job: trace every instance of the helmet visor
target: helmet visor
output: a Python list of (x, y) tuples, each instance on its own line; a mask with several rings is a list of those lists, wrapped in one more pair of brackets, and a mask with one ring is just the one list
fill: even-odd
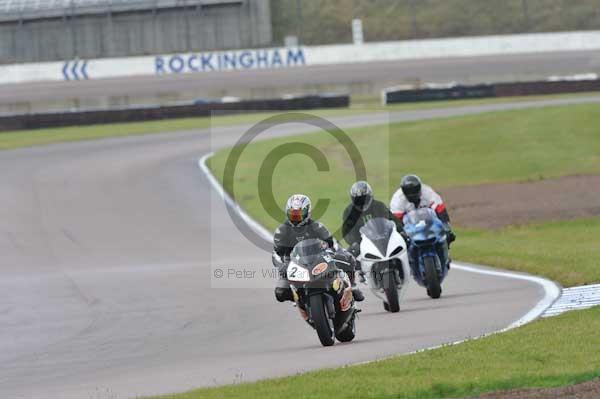
[(421, 187), (417, 186), (411, 186), (407, 187), (403, 187), (402, 191), (406, 197), (409, 201), (414, 202), (419, 200), (421, 195)]
[(292, 224), (298, 224), (300, 223), (305, 219), (303, 210), (301, 209), (290, 209), (288, 213), (288, 218)]
[(355, 207), (362, 210), (366, 210), (370, 205), (372, 201), (372, 197), (369, 195), (363, 195), (361, 196), (357, 196), (352, 198), (352, 201)]

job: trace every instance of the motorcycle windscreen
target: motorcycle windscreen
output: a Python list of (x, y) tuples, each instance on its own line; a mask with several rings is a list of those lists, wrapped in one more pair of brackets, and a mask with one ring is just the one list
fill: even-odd
[(422, 222), (426, 224), (432, 224), (434, 219), (438, 217), (437, 216), (434, 211), (430, 208), (421, 208), (408, 212), (403, 219), (403, 222), (406, 226), (407, 224), (412, 225), (420, 224)]
[(292, 251), (291, 255), (291, 259), (295, 262), (305, 266), (312, 266), (322, 261), (323, 254), (324, 250), (328, 247), (327, 243), (319, 239), (308, 239), (300, 242), (296, 245)]
[(389, 240), (393, 230), (395, 229), (395, 224), (390, 220), (383, 218), (375, 218), (370, 220), (360, 229), (360, 233), (369, 239), (373, 243), (383, 256), (387, 256), (387, 248)]
[(434, 210), (427, 208), (421, 208), (410, 212), (404, 217), (403, 221), (406, 233), (413, 239), (418, 241), (421, 240), (429, 240), (435, 238), (438, 233), (438, 223), (435, 222), (439, 220)]

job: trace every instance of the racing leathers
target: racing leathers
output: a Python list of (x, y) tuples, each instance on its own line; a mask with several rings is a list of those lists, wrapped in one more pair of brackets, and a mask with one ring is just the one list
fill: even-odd
[(420, 197), (417, 203), (409, 201), (401, 189), (397, 190), (392, 197), (390, 204), (390, 211), (401, 221), (406, 213), (419, 208), (430, 208), (434, 210), (438, 216), (444, 223), (448, 224), (450, 220), (446, 207), (440, 195), (433, 190), (429, 185), (422, 184)]
[[(352, 255), (356, 257), (360, 254), (360, 248), (361, 238), (360, 229), (370, 220), (374, 218), (384, 218), (393, 221), (396, 225), (396, 230), (406, 238), (401, 222), (395, 217), (383, 202), (373, 199), (371, 203), (366, 210), (360, 210), (352, 203), (346, 207), (343, 213), (342, 233), (345, 240), (349, 245), (349, 250)], [(362, 270), (359, 260), (356, 263), (362, 281), (365, 282)]]
[(274, 233), (274, 239), (273, 264), (278, 268), (280, 277), (277, 282), (275, 293), (276, 299), (280, 302), (293, 299), (289, 283), (285, 277), (286, 268), (289, 261), (290, 255), (295, 245), (301, 241), (313, 238), (319, 239), (327, 243), (336, 264), (340, 269), (347, 273), (352, 281), (354, 277), (355, 263), (354, 257), (348, 252), (341, 248), (336, 250), (335, 242), (329, 230), (322, 223), (308, 219), (306, 223), (300, 226), (295, 226), (288, 221), (279, 226)]
[[(392, 197), (390, 204), (390, 210), (400, 222), (407, 213), (419, 208), (430, 208), (434, 210), (437, 215), (447, 226), (447, 239), (448, 247), (456, 238), (450, 226), (450, 219), (444, 203), (440, 195), (429, 186), (422, 183), (420, 195), (418, 201), (409, 201), (401, 189), (397, 190)], [(409, 257), (411, 261), (411, 267), (414, 266), (414, 261), (415, 253), (409, 248)]]
[(361, 239), (360, 228), (364, 226), (370, 219), (377, 218), (383, 218), (391, 220), (395, 223), (399, 232), (403, 233), (401, 221), (394, 217), (393, 215), (384, 203), (380, 201), (373, 200), (369, 207), (363, 211), (358, 209), (352, 204), (347, 206), (343, 213), (343, 218), (342, 233), (345, 240), (349, 245), (350, 251), (353, 255), (357, 256), (360, 250), (360, 245)]

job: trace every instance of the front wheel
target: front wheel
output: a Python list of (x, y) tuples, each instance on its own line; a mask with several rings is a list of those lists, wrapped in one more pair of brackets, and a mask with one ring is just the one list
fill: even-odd
[(325, 303), (321, 295), (310, 296), (310, 313), (315, 329), (316, 330), (320, 341), (323, 346), (332, 346), (335, 341), (335, 335), (333, 321), (329, 317), (327, 313)]
[(427, 288), (427, 293), (431, 298), (436, 299), (440, 298), (442, 290), (440, 281), (439, 276), (436, 265), (436, 257), (428, 256), (423, 259), (424, 260), (425, 274), (425, 280)]
[(392, 313), (400, 312), (399, 298), (397, 285), (395, 272), (390, 270), (382, 274), (384, 291), (387, 301), (387, 306), (384, 305), (384, 309)]
[(336, 335), (337, 340), (341, 342), (348, 342), (352, 341), (355, 337), (355, 325), (356, 321), (354, 316), (352, 316), (352, 320), (351, 321), (348, 325), (343, 331)]

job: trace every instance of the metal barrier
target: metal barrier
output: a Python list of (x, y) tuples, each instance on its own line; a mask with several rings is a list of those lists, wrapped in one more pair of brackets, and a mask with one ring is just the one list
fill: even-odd
[(308, 96), (280, 99), (251, 100), (231, 102), (220, 102), (154, 107), (122, 108), (67, 112), (9, 115), (0, 116), (0, 131), (5, 131), (42, 128), (99, 124), (156, 120), (189, 117), (209, 117), (213, 111), (251, 112), (297, 110), (304, 110), (320, 108), (333, 108), (348, 107), (350, 103), (350, 95), (321, 95), (319, 96)]
[(480, 98), (537, 95), (600, 91), (600, 79), (591, 79), (589, 80), (536, 81), (506, 83), (486, 84), (470, 86), (458, 85), (441, 88), (409, 89), (385, 89), (382, 93), (382, 104), (414, 102)]
[(435, 101), (454, 99), (495, 97), (493, 85), (483, 85), (469, 86), (457, 85), (452, 87), (442, 88), (410, 89), (406, 90), (385, 91), (384, 104), (393, 103), (412, 102)]

